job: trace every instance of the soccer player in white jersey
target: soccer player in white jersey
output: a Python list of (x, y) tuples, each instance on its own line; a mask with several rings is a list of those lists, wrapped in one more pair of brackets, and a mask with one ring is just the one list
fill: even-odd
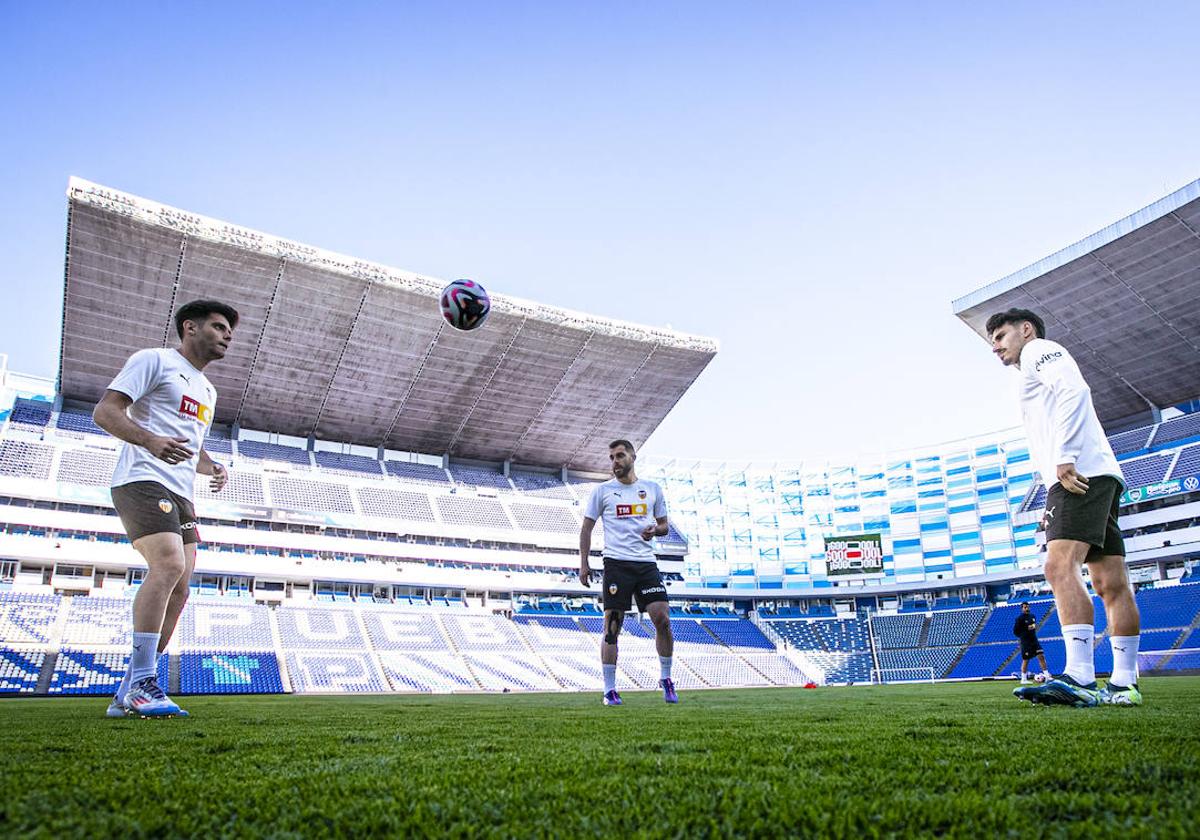
[(133, 602), (133, 634), (131, 658), (124, 678), (106, 713), (110, 718), (133, 714), (145, 717), (183, 716), (187, 714), (163, 692), (157, 681), (157, 657), (168, 645), (188, 596), (199, 536), (192, 498), (196, 473), (211, 476), (211, 489), (221, 491), (228, 478), (225, 468), (211, 459), (201, 446), (215, 413), (216, 391), (202, 371), (209, 363), (224, 357), (239, 317), (235, 309), (218, 301), (198, 300), (182, 305), (173, 318), (181, 343), (180, 349), (151, 348), (135, 352), (110, 384), (94, 413), (94, 421), (123, 442), (111, 484), (112, 502), (133, 545), (146, 561), (148, 571)]
[[(1020, 402), (1032, 459), (1048, 489), (1044, 522), (1048, 547), (1044, 573), (1054, 594), (1066, 648), (1065, 672), (1042, 685), (1014, 689), (1015, 696), (1037, 703), (1094, 706), (1098, 704), (1141, 705), (1136, 666), (1140, 635), (1140, 618), (1127, 573), (1123, 540), (1117, 521), (1120, 496), (1124, 487), (1123, 475), (1093, 406), (1090, 390), (1073, 358), (1062, 345), (1045, 339), (1045, 324), (1038, 315), (1026, 309), (1013, 309), (990, 316), (985, 327), (994, 352), (1004, 364), (1020, 368)], [(1094, 677), (1094, 606), (1082, 579), (1082, 567), (1086, 562), (1093, 587), (1106, 608), (1114, 668), (1105, 688), (1099, 691)]]
[(609, 444), (609, 457), (614, 478), (595, 487), (586, 508), (580, 535), (580, 581), (585, 587), (591, 585), (589, 560), (592, 533), (597, 521), (603, 520), (604, 546), (603, 592), (604, 632), (601, 648), (601, 659), (604, 683), (603, 705), (622, 705), (616, 686), (618, 640), (625, 614), (635, 599), (639, 610), (648, 614), (655, 628), (656, 647), (660, 663), (660, 685), (666, 703), (678, 703), (678, 698), (671, 675), (673, 641), (666, 590), (650, 540), (669, 533), (665, 500), (661, 488), (654, 482), (638, 479), (635, 470), (636, 454), (632, 442), (620, 438)]

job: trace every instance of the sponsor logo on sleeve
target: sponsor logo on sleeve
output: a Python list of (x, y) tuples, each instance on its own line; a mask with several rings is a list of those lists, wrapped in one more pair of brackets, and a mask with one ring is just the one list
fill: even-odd
[(1034, 368), (1036, 372), (1040, 372), (1043, 366), (1058, 359), (1062, 358), (1063, 354), (1062, 351), (1053, 351), (1042, 355), (1035, 363)]

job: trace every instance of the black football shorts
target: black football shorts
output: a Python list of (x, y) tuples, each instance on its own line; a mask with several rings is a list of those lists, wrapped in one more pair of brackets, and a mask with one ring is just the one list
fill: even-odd
[(636, 600), (639, 612), (643, 612), (648, 604), (660, 601), (668, 601), (666, 589), (656, 562), (640, 561), (624, 561), (604, 558), (602, 597), (604, 611), (615, 610), (626, 612), (630, 609), (632, 601)]
[(197, 526), (197, 518), (191, 501), (174, 493), (158, 482), (148, 481), (138, 481), (111, 488), (113, 503), (130, 540), (135, 541), (144, 536), (157, 533), (175, 533), (181, 536), (184, 544), (198, 543), (200, 538)]
[(1125, 556), (1125, 548), (1118, 522), (1119, 501), (1124, 485), (1113, 476), (1100, 476), (1088, 479), (1088, 488), (1085, 494), (1079, 495), (1068, 492), (1057, 482), (1048, 490), (1044, 522), (1047, 542), (1064, 539), (1085, 542), (1092, 546), (1087, 558), (1088, 562), (1103, 556)]

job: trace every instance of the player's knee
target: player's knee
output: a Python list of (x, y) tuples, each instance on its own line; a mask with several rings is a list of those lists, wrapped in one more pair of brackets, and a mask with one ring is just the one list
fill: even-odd
[(183, 580), (187, 565), (185, 559), (181, 554), (165, 553), (153, 559), (155, 560), (150, 564), (150, 571), (157, 572), (169, 581), (173, 587), (187, 582)]
[(606, 631), (603, 637), (604, 643), (611, 645), (616, 645), (618, 641), (618, 632)]

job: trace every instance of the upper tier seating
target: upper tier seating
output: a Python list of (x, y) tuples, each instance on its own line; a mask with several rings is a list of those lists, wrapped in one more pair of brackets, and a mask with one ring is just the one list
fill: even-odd
[(1108, 438), (1116, 456), (1146, 448), (1148, 444), (1152, 426), (1148, 426), (1111, 435)]
[(105, 436), (109, 435), (94, 422), (91, 411), (75, 409), (64, 409), (59, 414), (56, 423), (56, 428), (60, 436), (82, 438), (88, 435), (98, 435)]
[(314, 452), (315, 461), (322, 471), (360, 478), (374, 478), (383, 480), (384, 476), (380, 462), (376, 459), (360, 455), (339, 453), (318, 450)]
[(310, 453), (306, 449), (252, 440), (240, 440), (237, 446), (239, 458), (251, 461), (273, 461), (286, 463), (300, 467), (311, 467)]
[(232, 444), (229, 439), (210, 435), (204, 439), (203, 448), (210, 456), (217, 455), (232, 456)]
[(527, 495), (570, 500), (575, 499), (569, 488), (564, 484), (559, 476), (543, 473), (515, 470), (510, 470), (509, 477), (515, 487)]
[(1200, 412), (1196, 412), (1161, 423), (1152, 440), (1152, 445), (1157, 446), (1192, 437), (1200, 436)]
[(1189, 476), (1200, 474), (1200, 444), (1185, 447), (1180, 453), (1177, 462), (1171, 471), (1170, 478), (1185, 478)]
[(388, 474), (409, 483), (450, 484), (450, 479), (443, 467), (417, 462), (406, 462), (391, 460), (385, 460), (384, 465)]
[(1119, 463), (1125, 477), (1127, 486), (1135, 488), (1145, 486), (1159, 482), (1164, 479), (1174, 457), (1174, 453), (1167, 453), (1144, 456)]
[(513, 488), (507, 477), (499, 470), (458, 464), (452, 464), (448, 470), (456, 483), (468, 486), (512, 490)]
[(48, 425), (52, 411), (53, 404), (49, 401), (21, 398), (17, 398), (9, 418), (10, 425), (28, 429), (43, 429)]

